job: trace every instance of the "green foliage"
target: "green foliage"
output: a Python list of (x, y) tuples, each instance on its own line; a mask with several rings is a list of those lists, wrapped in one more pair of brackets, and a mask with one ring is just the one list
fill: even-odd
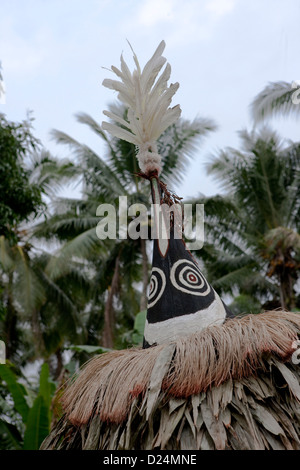
[(22, 441), (22, 437), (20, 433), (16, 427), (10, 423), (0, 420), (0, 435), (1, 441), (0, 446), (0, 450), (21, 450), (22, 448), (21, 444), (20, 444)]
[(51, 416), (51, 401), (56, 385), (49, 380), (49, 369), (48, 364), (44, 363), (40, 373), (40, 383), (38, 395), (36, 397), (31, 408), (30, 408), (26, 422), (26, 427), (24, 437), (24, 441), (23, 450), (38, 450), (42, 442), (49, 433), (50, 432)]
[[(52, 280), (44, 270), (52, 256), (46, 253), (33, 255), (27, 244), (10, 246), (9, 242), (4, 237), (0, 237), (0, 262), (2, 266), (3, 303), (5, 308), (3, 316), (0, 320), (2, 335), (7, 347), (7, 357), (20, 365), (24, 364), (27, 360), (40, 356), (47, 358), (59, 349), (66, 338), (77, 341), (83, 328), (79, 312), (81, 305), (85, 303), (87, 281), (84, 274), (75, 263), (69, 267), (68, 273), (62, 278), (56, 281)], [(31, 330), (26, 329), (26, 323), (31, 325)]]
[(68, 349), (78, 352), (85, 352), (89, 354), (102, 354), (102, 353), (110, 351), (110, 349), (108, 348), (104, 348), (100, 346), (84, 345), (70, 345)]
[[(78, 122), (85, 125), (106, 144), (106, 156), (100, 156), (88, 146), (60, 131), (52, 131), (56, 141), (69, 149), (76, 162), (54, 159), (33, 136), (31, 120), (13, 124), (0, 114), (0, 326), (1, 338), (6, 342), (8, 358), (17, 366), (23, 366), (30, 360), (42, 358), (50, 364), (42, 365), (38, 390), (23, 384), (13, 368), (0, 365), (0, 435), (2, 448), (37, 449), (49, 430), (51, 419), (51, 401), (55, 386), (50, 377), (59, 378), (65, 369), (71, 374), (93, 354), (101, 354), (114, 348), (141, 346), (146, 314), (143, 304), (150, 266), (139, 240), (98, 240), (95, 229), (99, 219), (95, 213), (100, 203), (111, 202), (118, 210), (118, 196), (127, 196), (129, 203), (150, 204), (148, 183), (137, 176), (139, 170), (134, 146), (128, 142), (108, 137), (93, 117), (81, 112), (77, 116)], [(202, 269), (218, 292), (232, 296), (231, 310), (236, 314), (257, 313), (269, 302), (277, 306), (284, 305), (296, 311), (300, 304), (294, 288), (299, 277), (300, 255), (298, 230), (300, 221), (300, 145), (296, 143), (285, 144), (275, 133), (264, 128), (257, 132), (240, 131), (241, 149), (228, 148), (219, 152), (207, 165), (208, 172), (217, 178), (223, 194), (208, 198), (196, 198), (193, 203), (205, 203), (205, 245), (197, 254), (203, 263)], [(196, 156), (202, 139), (217, 127), (212, 120), (198, 118), (192, 122), (181, 119), (159, 138), (158, 148), (163, 164), (162, 179), (171, 187), (181, 181), (192, 158)], [(284, 106), (292, 96), (286, 85), (266, 89), (257, 113), (264, 116), (273, 110), (295, 110), (290, 105)], [(68, 183), (82, 181), (82, 193), (76, 200), (57, 196), (57, 191)], [(70, 362), (63, 367), (63, 351), (72, 352)], [(105, 344), (107, 330), (112, 335), (111, 345)], [(41, 215), (45, 216), (33, 228), (32, 221)]]
[(142, 344), (143, 340), (145, 323), (146, 319), (147, 310), (143, 310), (136, 315), (134, 323), (134, 328), (132, 336), (132, 341), (134, 345), (139, 346)]
[(14, 406), (17, 412), (21, 415), (23, 422), (26, 422), (28, 417), (29, 407), (25, 398), (27, 394), (25, 387), (17, 381), (17, 378), (15, 374), (5, 363), (0, 366), (0, 378), (5, 381), (8, 389), (12, 396), (14, 402)]
[(224, 293), (230, 293), (234, 298), (238, 293), (252, 297), (262, 305), (272, 300), (276, 306), (290, 309), (295, 306), (296, 298), (295, 288), (299, 274), (299, 265), (300, 257), (298, 228), (300, 220), (300, 187), (299, 182), (300, 144), (286, 144), (281, 141), (275, 132), (263, 127), (260, 131), (250, 132), (241, 131), (242, 150), (227, 148), (211, 159), (207, 166), (208, 171), (217, 179), (224, 191), (224, 195), (207, 198), (203, 197), (199, 202), (205, 203), (205, 216), (206, 242), (202, 250), (197, 253), (205, 263), (207, 274), (216, 289)]
[(46, 436), (49, 434), (50, 428), (48, 420), (48, 410), (45, 402), (42, 396), (39, 395), (35, 400), (30, 410), (26, 424), (26, 430), (25, 432), (23, 450), (38, 450), (40, 445)]
[(255, 122), (263, 121), (266, 118), (281, 115), (292, 115), (299, 116), (300, 109), (299, 106), (299, 96), (300, 90), (299, 83), (294, 83), (294, 84), (282, 81), (271, 82), (256, 96), (251, 104), (251, 108), (252, 116)]
[(51, 402), (55, 389), (55, 384), (49, 379), (49, 369), (48, 364), (44, 363), (41, 368), (39, 385), (39, 389), (31, 406), (28, 404), (29, 400), (28, 394), (26, 389), (19, 381), (14, 371), (7, 365), (0, 365), (0, 377), (2, 381), (6, 383), (7, 390), (12, 397), (15, 416), (20, 415), (22, 422), (17, 425), (11, 417), (13, 415), (5, 412), (0, 415), (0, 439), (3, 443), (4, 449), (13, 449), (38, 450), (43, 440), (50, 433), (51, 415)]
[(229, 305), (230, 310), (231, 310), (234, 315), (249, 314), (247, 313), (257, 314), (261, 312), (262, 311), (261, 304), (258, 300), (249, 295), (240, 295), (234, 298), (233, 302)]
[[(40, 143), (33, 135), (31, 117), (21, 123), (9, 122), (1, 113), (0, 118), (0, 189), (1, 193), (0, 214), (0, 331), (7, 348), (7, 357), (20, 365), (24, 364), (28, 359), (42, 355), (46, 358), (48, 353), (46, 343), (49, 336), (49, 329), (41, 326), (44, 322), (44, 312), (51, 306), (52, 312), (63, 307), (65, 313), (74, 312), (76, 308), (66, 292), (48, 278), (44, 271), (44, 255), (37, 252), (31, 236), (32, 226), (28, 225), (38, 216), (46, 215), (46, 205), (42, 199), (43, 195), (50, 197), (64, 183), (77, 177), (78, 168), (66, 160), (59, 162), (41, 147)], [(70, 322), (65, 322), (69, 332), (75, 332), (70, 326)], [(60, 328), (60, 338), (67, 329)], [(31, 325), (31, 332), (27, 326)]]
[(20, 222), (27, 221), (31, 215), (36, 216), (41, 213), (43, 206), (40, 185), (30, 182), (30, 174), (24, 165), (24, 161), (30, 153), (38, 148), (39, 143), (34, 137), (32, 133), (31, 122), (29, 119), (20, 123), (14, 123), (7, 121), (2, 113), (0, 116), (0, 152), (1, 156), (0, 165), (0, 191), (1, 195), (0, 212), (0, 234), (15, 242), (18, 237), (16, 229)]

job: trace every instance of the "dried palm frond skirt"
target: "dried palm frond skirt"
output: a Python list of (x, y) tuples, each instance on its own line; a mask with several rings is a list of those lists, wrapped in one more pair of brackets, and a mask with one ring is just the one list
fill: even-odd
[(211, 326), (199, 333), (183, 337), (173, 342), (145, 349), (131, 349), (111, 352), (96, 356), (84, 365), (78, 376), (68, 384), (62, 398), (64, 414), (44, 441), (40, 449), (148, 450), (153, 449), (179, 450), (224, 449), (242, 450), (271, 449), (300, 449), (300, 314), (281, 311), (274, 311), (227, 320), (223, 325)]

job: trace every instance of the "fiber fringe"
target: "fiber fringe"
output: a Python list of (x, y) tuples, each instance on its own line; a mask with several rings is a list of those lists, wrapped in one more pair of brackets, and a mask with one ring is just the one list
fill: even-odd
[(300, 366), (289, 361), (296, 348), (295, 343), (300, 334), (300, 314), (275, 310), (256, 315), (250, 315), (228, 320), (225, 324), (212, 326), (199, 333), (180, 338), (174, 342), (146, 349), (131, 349), (106, 353), (92, 358), (83, 368), (76, 379), (68, 384), (62, 400), (65, 414), (43, 443), (42, 448), (150, 449), (155, 448), (165, 449), (238, 448), (300, 448)]

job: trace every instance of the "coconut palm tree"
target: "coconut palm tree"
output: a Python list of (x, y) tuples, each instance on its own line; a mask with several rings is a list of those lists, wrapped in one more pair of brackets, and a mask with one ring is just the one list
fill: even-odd
[(269, 129), (264, 128), (259, 131), (241, 131), (242, 150), (228, 148), (216, 155), (207, 166), (208, 172), (214, 176), (225, 191), (225, 195), (200, 199), (205, 204), (206, 244), (198, 254), (206, 263), (209, 278), (213, 279), (215, 288), (233, 295), (242, 294), (257, 298), (266, 308), (271, 305), (267, 301), (275, 302), (274, 306), (291, 309), (296, 306), (296, 284), (299, 277), (300, 256), (298, 231), (300, 212), (300, 189), (299, 181), (300, 143), (287, 144), (281, 141), (278, 135)]
[(55, 361), (51, 360), (53, 376), (58, 377), (62, 367), (61, 356), (64, 346), (80, 340), (79, 330), (84, 328), (78, 311), (83, 308), (86, 297), (85, 293), (88, 283), (83, 273), (74, 266), (65, 278), (55, 282), (47, 276), (45, 269), (51, 257), (48, 253), (35, 250), (31, 244), (23, 239), (16, 245), (10, 246), (5, 238), (1, 236), (0, 240), (1, 252), (1, 279), (3, 300), (5, 307), (5, 313), (1, 327), (3, 339), (6, 345), (6, 357), (22, 367), (28, 362), (42, 357), (49, 361), (52, 355), (56, 356)]
[(1, 131), (0, 135), (1, 145), (1, 186), (2, 198), (1, 205), (0, 264), (1, 312), (0, 322), (1, 334), (6, 346), (6, 357), (19, 365), (24, 365), (27, 359), (34, 359), (41, 356), (48, 357), (53, 352), (59, 354), (58, 346), (49, 350), (46, 346), (46, 338), (50, 331), (42, 317), (51, 303), (52, 319), (55, 313), (62, 309), (66, 311), (67, 321), (73, 314), (73, 327), (69, 325), (68, 330), (60, 330), (61, 335), (72, 332), (70, 338), (75, 330), (75, 303), (68, 296), (68, 292), (50, 280), (44, 271), (45, 260), (51, 256), (35, 245), (31, 235), (32, 224), (38, 219), (46, 216), (46, 201), (50, 196), (52, 191), (57, 191), (63, 183), (75, 176), (77, 170), (73, 164), (64, 160), (59, 162), (43, 149), (39, 141), (33, 137), (31, 118), (21, 124), (8, 122), (1, 114)]

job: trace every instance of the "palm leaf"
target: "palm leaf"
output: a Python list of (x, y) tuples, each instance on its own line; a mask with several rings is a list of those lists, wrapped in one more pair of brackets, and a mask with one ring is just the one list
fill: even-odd
[(132, 337), (133, 343), (136, 345), (141, 345), (143, 341), (144, 330), (146, 318), (146, 315), (147, 311), (145, 310), (138, 313), (135, 318), (134, 325), (134, 329)]
[(41, 368), (38, 394), (34, 401), (32, 406), (29, 411), (26, 423), (26, 427), (24, 437), (24, 441), (23, 450), (35, 450), (39, 449), (41, 443), (50, 431), (51, 415), (51, 400), (55, 387), (54, 383), (51, 383), (49, 379), (49, 367), (47, 363), (44, 363)]
[(58, 160), (51, 156), (48, 151), (42, 150), (41, 152), (32, 154), (29, 168), (30, 174), (30, 182), (39, 186), (45, 195), (51, 196), (55, 194), (58, 190), (62, 188), (64, 184), (75, 181), (73, 179), (80, 176), (80, 169), (70, 161), (66, 159)]
[(63, 132), (56, 130), (52, 130), (51, 134), (58, 143), (70, 146), (77, 159), (79, 165), (85, 169), (93, 171), (93, 175), (97, 176), (99, 182), (99, 186), (102, 190), (103, 194), (109, 195), (114, 198), (118, 195), (124, 195), (126, 192), (120, 180), (106, 163), (90, 148), (86, 145), (80, 143)]
[(110, 142), (102, 128), (101, 125), (96, 122), (91, 116), (86, 113), (82, 112), (80, 112), (75, 114), (75, 116), (78, 122), (88, 126), (91, 130), (99, 136), (100, 136), (109, 146)]
[(162, 170), (162, 176), (168, 185), (173, 185), (181, 182), (185, 175), (191, 160), (196, 156), (199, 151), (199, 144), (210, 132), (215, 131), (217, 127), (213, 120), (205, 118), (197, 118), (192, 121), (185, 120), (181, 118), (164, 132), (158, 141), (158, 151), (162, 158), (163, 169)]
[(286, 115), (294, 115), (299, 116), (300, 109), (298, 100), (299, 92), (299, 84), (295, 83), (295, 85), (284, 81), (279, 81), (277, 82), (270, 82), (255, 98), (251, 105), (251, 113), (255, 122), (261, 121), (268, 117), (281, 114)]
[(73, 214), (67, 214), (57, 215), (52, 217), (46, 221), (42, 223), (35, 226), (32, 237), (35, 237), (48, 239), (54, 237), (61, 241), (71, 239), (85, 231), (92, 229), (96, 230), (97, 223), (99, 222), (99, 217), (87, 215), (76, 216), (72, 213)]
[(67, 348), (69, 349), (78, 352), (85, 352), (89, 354), (96, 354), (94, 353), (100, 354), (105, 353), (112, 350), (102, 347), (103, 346), (84, 345), (71, 345)]
[[(68, 267), (68, 273), (62, 278), (66, 285), (60, 286), (58, 280), (55, 282), (42, 271), (40, 274), (48, 293), (47, 303), (40, 313), (42, 320), (45, 325), (44, 331), (45, 330), (44, 338), (45, 340), (45, 335), (51, 333), (51, 328), (50, 326), (56, 315), (55, 328), (59, 327), (59, 332), (56, 336), (61, 337), (66, 334), (73, 339), (75, 338), (79, 328), (83, 333), (84, 329), (83, 318), (79, 315), (78, 306), (76, 302), (76, 298), (72, 298), (73, 288), (78, 294), (79, 288), (78, 283), (74, 280), (74, 276), (70, 275), (72, 268)], [(85, 293), (90, 287), (89, 283), (86, 288)]]
[(68, 265), (74, 258), (81, 259), (89, 258), (94, 253), (100, 254), (105, 249), (98, 238), (96, 232), (95, 227), (91, 228), (86, 230), (64, 244), (62, 248), (58, 251), (57, 255), (51, 258), (46, 269), (46, 274), (53, 278), (59, 277), (68, 272)]
[(43, 396), (38, 394), (28, 414), (27, 424), (24, 437), (24, 441), (23, 450), (38, 450), (41, 444), (49, 432), (50, 427), (49, 424), (49, 414), (48, 407)]
[(22, 308), (26, 315), (32, 316), (44, 302), (46, 298), (46, 294), (43, 286), (38, 277), (32, 268), (30, 261), (23, 248), (19, 244), (16, 247), (16, 254), (15, 263), (18, 279), (18, 283), (13, 286), (15, 297), (19, 301)]
[(0, 419), (0, 432), (1, 440), (0, 449), (3, 450), (21, 450), (21, 447), (22, 437), (16, 426), (12, 424)]

